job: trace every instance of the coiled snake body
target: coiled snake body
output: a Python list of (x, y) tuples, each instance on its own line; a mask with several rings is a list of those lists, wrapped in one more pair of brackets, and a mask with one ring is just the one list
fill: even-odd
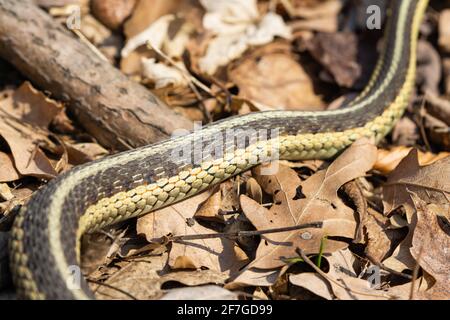
[[(77, 167), (53, 180), (44, 188), (35, 193), (32, 198), (16, 218), (11, 234), (10, 249), (10, 261), (14, 282), (20, 297), (35, 299), (88, 299), (95, 298), (83, 278), (79, 289), (66, 285), (71, 266), (77, 266), (79, 261), (79, 238), (86, 232), (91, 232), (112, 224), (147, 213), (182, 200), (249, 168), (274, 156), (276, 150), (277, 158), (295, 160), (318, 158), (331, 158), (360, 137), (369, 137), (378, 141), (386, 135), (404, 112), (414, 86), (416, 67), (416, 47), (420, 24), (427, 6), (428, 0), (392, 0), (389, 21), (385, 34), (384, 47), (370, 82), (359, 96), (340, 109), (319, 112), (283, 111), (259, 112), (220, 121), (191, 134), (115, 155)], [(227, 138), (228, 132), (251, 132), (245, 140), (237, 141), (240, 134)], [(258, 139), (261, 132), (270, 132), (264, 140)], [(197, 152), (198, 146), (208, 152)]]

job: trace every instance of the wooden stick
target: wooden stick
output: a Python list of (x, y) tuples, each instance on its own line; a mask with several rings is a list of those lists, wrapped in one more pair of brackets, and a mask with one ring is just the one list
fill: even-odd
[(72, 34), (45, 12), (28, 0), (0, 0), (0, 56), (11, 63), (21, 72), (43, 90), (51, 92), (52, 96), (68, 103), (70, 110), (82, 126), (104, 146), (118, 150), (126, 149), (144, 145), (168, 138), (173, 131), (179, 129), (192, 129), (192, 122), (173, 111), (160, 101), (146, 88), (131, 80), (107, 62), (102, 60)]

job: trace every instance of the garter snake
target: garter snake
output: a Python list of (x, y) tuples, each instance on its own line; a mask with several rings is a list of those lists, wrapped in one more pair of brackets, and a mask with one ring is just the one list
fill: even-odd
[[(268, 111), (233, 117), (208, 125), (200, 131), (173, 138), (166, 141), (110, 156), (75, 168), (50, 181), (45, 187), (35, 193), (16, 218), (11, 232), (10, 249), (10, 264), (14, 282), (20, 297), (34, 299), (85, 299), (94, 298), (85, 279), (81, 279), (80, 287), (69, 287), (67, 280), (71, 266), (77, 266), (79, 261), (79, 240), (82, 235), (121, 221), (147, 213), (190, 197), (209, 187), (250, 168), (275, 154), (282, 159), (299, 160), (317, 158), (327, 159), (334, 156), (360, 137), (368, 137), (378, 141), (386, 135), (404, 112), (414, 87), (416, 67), (416, 50), (419, 27), (427, 6), (428, 0), (393, 0), (389, 10), (389, 19), (384, 38), (384, 46), (370, 81), (360, 95), (340, 109), (317, 112), (287, 111)], [(271, 132), (260, 139), (264, 132)]]

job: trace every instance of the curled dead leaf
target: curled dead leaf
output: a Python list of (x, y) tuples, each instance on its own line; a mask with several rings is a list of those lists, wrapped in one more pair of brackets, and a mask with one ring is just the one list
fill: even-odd
[[(303, 287), (324, 298), (330, 300), (336, 298), (340, 300), (382, 300), (405, 299), (409, 299), (410, 284), (385, 289), (381, 289), (377, 277), (373, 277), (373, 271), (368, 272), (364, 278), (360, 278), (353, 267), (355, 258), (349, 250), (347, 249), (335, 252), (328, 256), (323, 257), (328, 261), (329, 267), (328, 273), (318, 270), (320, 274), (307, 272), (289, 276), (289, 281), (295, 285)], [(417, 290), (424, 290), (423, 285)]]
[(261, 187), (256, 180), (252, 177), (248, 179), (246, 183), (246, 189), (247, 193), (250, 197), (252, 199), (261, 204), (262, 204), (262, 198), (263, 196)]
[(385, 209), (384, 210), (386, 214), (401, 206), (405, 208), (409, 223), (411, 220), (411, 215), (415, 210), (410, 196), (412, 192), (418, 195), (421, 199), (438, 204), (447, 204), (450, 197), (450, 156), (447, 156), (429, 165), (424, 166), (420, 166), (417, 150), (412, 149), (389, 176), (387, 182), (384, 186), (383, 191), (384, 197), (383, 201)]
[(217, 187), (213, 189), (212, 194), (208, 199), (199, 206), (199, 208), (195, 214), (196, 219), (197, 218), (215, 221), (219, 222), (223, 222), (228, 219), (225, 213), (232, 213), (237, 209), (239, 204), (236, 190), (235, 185), (235, 181), (231, 180), (232, 181), (226, 181), (222, 183)]
[(446, 205), (450, 196), (450, 157), (448, 156), (429, 165), (425, 166), (420, 166), (418, 160), (418, 152), (413, 148), (409, 153), (391, 173), (388, 178), (387, 182), (383, 188), (383, 195), (384, 213), (388, 214), (397, 208), (402, 207), (405, 209), (409, 232), (405, 239), (401, 242), (392, 255), (383, 262), (385, 266), (400, 272), (406, 269), (413, 269), (415, 265), (415, 260), (410, 253), (410, 249), (413, 237), (413, 232), (417, 220), (415, 215), (416, 209), (411, 196), (412, 192), (424, 201), (438, 205)]
[(429, 274), (435, 278), (436, 282), (428, 291), (418, 293), (418, 298), (433, 299), (448, 299), (450, 296), (450, 228), (444, 224), (439, 222), (439, 216), (443, 217), (447, 222), (450, 217), (450, 203), (442, 205), (432, 204), (428, 204), (417, 196), (413, 194), (411, 197), (417, 210), (417, 223), (415, 227), (412, 242), (411, 253), (421, 267)]
[[(396, 146), (389, 150), (383, 149), (379, 149), (376, 163), (374, 165), (374, 169), (379, 171), (385, 174), (393, 171), (401, 161), (404, 158), (410, 153), (413, 148), (409, 147), (401, 146)], [(427, 165), (444, 158), (450, 156), (450, 153), (446, 152), (442, 152), (438, 154), (434, 154), (430, 152), (423, 152), (418, 150), (418, 160), (420, 165)]]
[(333, 237), (352, 239), (355, 235), (356, 223), (353, 210), (346, 206), (336, 193), (344, 183), (363, 175), (371, 169), (376, 159), (376, 147), (364, 139), (355, 143), (340, 156), (325, 170), (319, 171), (305, 181), (301, 181), (294, 170), (280, 165), (277, 174), (265, 176), (257, 172), (261, 169), (255, 169), (256, 179), (266, 192), (274, 196), (274, 203), (270, 209), (266, 209), (253, 200), (245, 196), (241, 196), (241, 206), (246, 216), (258, 230), (270, 229), (276, 227), (286, 227), (311, 222), (322, 221), (324, 226), (320, 229), (305, 229), (294, 231), (263, 235), (254, 260), (245, 268), (243, 273), (235, 281), (239, 282), (248, 281), (249, 277), (244, 273), (249, 272), (255, 273), (252, 269), (271, 269), (279, 267), (285, 264), (286, 259), (296, 257), (295, 248), (301, 248), (306, 254), (317, 253), (324, 238), (329, 237), (325, 242), (323, 252), (333, 252), (347, 247), (347, 243)]
[(291, 57), (288, 52), (269, 52), (278, 48), (276, 45), (268, 45), (265, 50), (261, 51), (259, 56), (253, 55), (245, 59), (234, 68), (229, 71), (229, 77), (239, 88), (239, 97), (250, 100), (262, 109), (269, 107), (273, 109), (304, 110), (323, 110), (323, 103), (320, 98), (315, 94), (312, 81), (301, 65)]

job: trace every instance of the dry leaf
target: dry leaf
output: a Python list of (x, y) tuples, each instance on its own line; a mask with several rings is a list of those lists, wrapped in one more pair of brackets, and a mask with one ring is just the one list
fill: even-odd
[(224, 284), (228, 277), (223, 273), (217, 271), (211, 270), (197, 270), (195, 271), (183, 271), (171, 272), (162, 276), (161, 281), (162, 284), (169, 282), (177, 282), (186, 286), (195, 286), (207, 284)]
[(235, 289), (243, 287), (252, 286), (258, 286), (262, 287), (266, 286), (270, 286), (274, 284), (280, 276), (281, 273), (280, 270), (268, 270), (255, 268), (246, 269), (240, 274), (235, 278), (234, 277), (233, 282), (227, 284), (225, 287), (229, 289)]
[[(241, 249), (232, 241), (228, 239), (211, 238), (207, 239), (174, 242), (170, 251), (169, 264), (172, 268), (177, 266), (195, 268), (206, 267), (212, 270), (220, 271), (228, 274), (236, 272), (245, 263), (247, 258)], [(138, 219), (137, 228), (137, 232), (145, 235), (148, 241), (155, 241), (169, 234), (176, 235), (209, 234), (215, 231), (205, 228), (193, 219), (194, 215), (198, 209), (200, 204), (209, 198), (210, 192), (206, 192), (196, 196), (183, 202), (151, 213)]]
[(450, 101), (446, 98), (437, 96), (431, 93), (427, 92), (426, 98), (427, 102), (426, 109), (429, 114), (444, 122), (448, 125), (450, 126)]
[(314, 58), (324, 65), (329, 72), (340, 86), (357, 89), (361, 89), (366, 84), (370, 77), (372, 71), (372, 67), (375, 63), (377, 58), (376, 51), (369, 43), (359, 42), (355, 34), (339, 32), (337, 33), (320, 33), (313, 37), (306, 44), (307, 48)]
[[(411, 196), (417, 211), (417, 223), (414, 232), (412, 242), (411, 253), (422, 268), (429, 274), (435, 278), (436, 282), (429, 290), (417, 294), (418, 298), (433, 299), (450, 299), (450, 242), (449, 227), (444, 225), (442, 227), (438, 222), (438, 217), (441, 213), (447, 221), (450, 217), (450, 202), (444, 205), (428, 204), (414, 194)], [(442, 229), (446, 227), (447, 232)]]
[(67, 116), (66, 112), (60, 112), (60, 113), (56, 115), (52, 121), (51, 125), (55, 132), (65, 134), (75, 134), (77, 133), (77, 129), (74, 124), (72, 120)]
[(382, 262), (384, 266), (389, 268), (398, 272), (402, 272), (405, 270), (411, 270), (415, 267), (416, 263), (410, 252), (410, 248), (413, 234), (410, 227), (407, 235), (400, 243), (395, 249), (391, 256)]
[(255, 300), (261, 300), (265, 301), (270, 299), (269, 298), (261, 287), (256, 287), (253, 293), (253, 296)]
[(195, 217), (206, 219), (210, 219), (215, 220), (219, 222), (224, 222), (223, 216), (218, 214), (221, 208), (222, 199), (222, 195), (218, 187), (207, 200), (201, 204), (199, 208), (195, 214)]
[(358, 244), (364, 243), (364, 232), (364, 226), (368, 218), (368, 206), (367, 199), (365, 198), (363, 190), (359, 183), (355, 180), (347, 183), (342, 186), (342, 190), (352, 202), (355, 209), (355, 214), (359, 222), (354, 239), (353, 238), (353, 243)]
[(404, 147), (411, 146), (415, 145), (420, 138), (419, 131), (417, 124), (412, 120), (408, 117), (403, 117), (398, 120), (394, 127), (392, 131), (392, 143), (395, 145)]
[(342, 2), (338, 0), (334, 0), (316, 3), (316, 5), (312, 7), (302, 6), (294, 7), (290, 0), (282, 0), (280, 1), (290, 15), (291, 16), (304, 18), (301, 20), (294, 20), (289, 25), (295, 30), (307, 30), (325, 32), (336, 32), (338, 28), (338, 21), (339, 13), (342, 8)]
[[(130, 299), (133, 297), (139, 299), (154, 299), (162, 295), (161, 288), (162, 281), (159, 273), (163, 270), (167, 260), (167, 254), (163, 255), (142, 257), (132, 263), (127, 262), (124, 266), (117, 270), (104, 282), (107, 286), (102, 286), (95, 283), (90, 283), (91, 290), (95, 293), (97, 299)], [(124, 292), (128, 293), (128, 295), (123, 293)]]
[[(13, 97), (14, 105), (11, 114), (13, 114), (25, 122), (42, 128), (46, 128), (57, 114), (61, 112), (62, 108), (62, 105), (53, 100), (48, 98), (42, 93), (33, 88), (33, 86), (28, 82), (26, 82), (14, 92)], [(10, 105), (7, 111), (10, 111)]]
[(113, 30), (119, 28), (122, 24), (131, 14), (136, 3), (136, 0), (91, 0), (91, 9), (96, 18), (100, 20), (104, 25)]
[(259, 18), (259, 14), (256, 1), (252, 0), (231, 1), (225, 0), (199, 0), (206, 12), (203, 18), (203, 24), (205, 28), (217, 34), (230, 34), (241, 33), (245, 31), (249, 25)]
[(304, 288), (321, 297), (328, 300), (333, 300), (334, 298), (329, 285), (321, 276), (315, 273), (309, 272), (303, 272), (303, 273), (292, 275), (290, 275), (289, 280), (294, 285)]
[[(388, 288), (388, 292), (393, 295), (400, 300), (407, 300), (415, 299), (413, 300), (423, 299), (422, 297), (426, 292), (433, 284), (434, 279), (430, 276), (424, 272), (424, 275), (415, 280), (414, 285), (414, 289), (411, 282), (406, 282), (408, 283)], [(412, 297), (411, 295), (412, 292)]]
[(425, 128), (427, 130), (430, 141), (438, 145), (442, 146), (443, 149), (449, 151), (450, 149), (450, 137), (449, 133), (450, 119), (450, 101), (445, 97), (441, 97), (434, 93), (429, 90), (426, 93), (426, 111), (423, 115), (424, 119), (423, 123)]
[(205, 285), (207, 286), (190, 287), (173, 289), (168, 291), (160, 300), (238, 300), (238, 295), (230, 291), (218, 286), (210, 285)]
[(425, 113), (423, 116), (423, 123), (429, 138), (429, 141), (442, 147), (443, 150), (450, 151), (450, 141), (449, 126), (445, 122), (430, 115)]
[(180, 68), (184, 68), (181, 63), (179, 68), (165, 65), (167, 64), (158, 62), (153, 58), (142, 58), (141, 62), (142, 70), (142, 75), (155, 83), (155, 89), (158, 89), (166, 87), (170, 85), (177, 86), (187, 86), (189, 81), (180, 69)]
[(30, 83), (26, 82), (12, 94), (12, 96), (0, 101), (0, 134), (6, 141), (11, 150), (14, 160), (15, 169), (22, 175), (29, 175), (41, 178), (53, 178), (57, 173), (49, 160), (38, 146), (42, 144), (48, 147), (55, 145), (48, 137), (49, 133), (47, 127), (55, 116), (62, 110), (62, 106), (33, 88)]
[(73, 144), (66, 144), (67, 152), (68, 152), (69, 162), (74, 165), (78, 165), (81, 164), (98, 159), (108, 154), (108, 151), (96, 143), (77, 143)]
[(319, 170), (323, 165), (325, 161), (323, 160), (304, 160), (300, 162), (296, 162), (284, 160), (281, 160), (280, 163), (291, 168), (297, 169), (301, 169), (302, 168), (311, 170), (311, 172), (315, 172)]
[(97, 284), (91, 284), (91, 289), (95, 292), (98, 299), (130, 299), (131, 297), (124, 294), (123, 291), (138, 299), (157, 299), (163, 296), (167, 292), (163, 288), (166, 283), (170, 283), (170, 287), (174, 287), (174, 283), (180, 286), (198, 286), (210, 284), (221, 285), (226, 281), (227, 276), (220, 272), (209, 270), (181, 271), (167, 273), (165, 266), (168, 258), (167, 254), (158, 255), (144, 256), (134, 260), (130, 263), (129, 261), (123, 261), (115, 264), (120, 266), (120, 269), (115, 271), (105, 282), (109, 287), (100, 286)]
[(288, 280), (295, 285), (301, 286), (322, 297), (327, 299), (331, 299), (335, 296), (341, 300), (353, 300), (376, 299), (382, 298), (383, 294), (370, 287), (370, 282), (358, 278), (353, 268), (354, 258), (352, 253), (348, 249), (336, 251), (329, 256), (324, 257), (328, 262), (330, 267), (325, 279), (314, 273), (302, 273), (298, 275), (291, 275)]
[(161, 49), (164, 42), (167, 36), (170, 23), (175, 19), (175, 15), (169, 14), (159, 18), (155, 21), (147, 28), (138, 34), (128, 39), (126, 44), (124, 48), (122, 49), (121, 54), (122, 57), (126, 57), (133, 51), (139, 47), (146, 44), (148, 41), (155, 49)]
[[(158, 18), (154, 21), (144, 30), (128, 39), (126, 44), (121, 53), (122, 57), (121, 65), (121, 69), (128, 74), (139, 73), (146, 79), (151, 81), (154, 85), (156, 89), (164, 88), (170, 85), (177, 87), (186, 87), (189, 82), (186, 69), (184, 64), (178, 60), (184, 52), (189, 39), (189, 35), (192, 31), (193, 27), (182, 19), (178, 19), (174, 14), (168, 14)], [(170, 64), (166, 61), (157, 61), (154, 54), (151, 54), (152, 50), (142, 50), (142, 45), (149, 44), (152, 49), (163, 52), (166, 57), (177, 58), (176, 65)], [(176, 29), (176, 33), (174, 34), (174, 29)]]
[(445, 93), (447, 96), (450, 92), (450, 59), (448, 58), (443, 58), (443, 68), (445, 89)]
[(377, 289), (378, 285), (369, 278), (365, 279), (359, 278), (353, 267), (354, 261), (353, 254), (347, 249), (333, 252), (330, 256), (323, 256), (328, 262), (330, 267), (328, 272), (322, 276), (315, 273), (303, 273), (296, 275), (291, 275), (288, 280), (295, 285), (303, 287), (320, 296), (329, 300), (335, 297), (340, 300), (380, 300), (403, 299), (407, 298), (404, 293), (404, 290), (395, 289), (396, 287), (385, 290)]
[[(9, 201), (0, 202), (0, 212), (5, 216), (6, 220), (0, 219), (0, 230), (4, 229), (9, 230), (10, 228), (9, 222), (12, 222), (13, 214), (9, 215), (11, 210), (18, 205), (22, 205), (31, 195), (35, 191), (40, 187), (38, 183), (27, 183), (25, 187), (19, 188), (15, 188), (10, 190), (13, 196)], [(10, 198), (10, 195), (6, 196)], [(6, 226), (6, 228), (3, 227)]]
[(127, 39), (131, 38), (142, 32), (155, 21), (159, 18), (166, 15), (175, 12), (185, 0), (139, 0), (134, 8), (132, 16), (128, 19), (124, 25), (124, 33)]
[(369, 207), (368, 210), (368, 214), (364, 222), (364, 230), (366, 241), (365, 254), (372, 261), (376, 263), (380, 263), (390, 251), (394, 241), (400, 241), (404, 233), (396, 229), (392, 230), (390, 228), (389, 219)]
[[(239, 97), (245, 99), (249, 100), (253, 103), (265, 105), (272, 109), (307, 110), (323, 110), (324, 105), (320, 98), (315, 94), (312, 82), (309, 76), (299, 64), (287, 53), (270, 52), (271, 50), (269, 46), (257, 56), (252, 56), (246, 59), (235, 68), (232, 69), (229, 73), (230, 80), (236, 84), (239, 88)], [(268, 107), (259, 108), (260, 110)]]
[[(313, 2), (313, 6), (308, 6), (307, 1), (296, 1), (280, 0), (282, 4), (291, 16), (299, 17), (304, 18), (316, 18), (330, 16), (337, 16), (341, 10), (342, 6), (342, 2), (338, 0), (317, 1)], [(298, 6), (293, 5), (296, 3)]]
[[(98, 267), (102, 265), (106, 265), (111, 262), (112, 259), (109, 259), (110, 255), (108, 254), (113, 246), (115, 245), (117, 237), (123, 237), (124, 232), (118, 235), (118, 231), (115, 230), (107, 235), (103, 233), (88, 234), (82, 237), (81, 242), (81, 267), (84, 273), (90, 274), (95, 271)], [(114, 242), (110, 239), (113, 238)]]
[(100, 47), (101, 44), (106, 42), (114, 37), (112, 32), (95, 18), (89, 14), (83, 14), (81, 18), (80, 29), (81, 33), (93, 44)]
[(211, 220), (219, 222), (224, 222), (227, 218), (223, 213), (235, 211), (239, 205), (238, 198), (235, 186), (235, 182), (231, 180), (221, 183), (220, 185), (213, 189), (212, 194), (205, 202), (201, 204), (195, 215), (196, 218)]
[(409, 153), (391, 173), (386, 184), (384, 185), (383, 190), (384, 197), (383, 201), (385, 214), (386, 214), (401, 206), (405, 208), (407, 215), (408, 221), (411, 222), (411, 216), (415, 210), (410, 196), (411, 192), (415, 193), (423, 200), (438, 204), (444, 204), (448, 203), (450, 195), (450, 157), (448, 156), (429, 165), (421, 167), (419, 164), (417, 151), (413, 148)]
[(256, 4), (256, 0), (231, 1), (225, 0), (200, 0), (206, 11), (203, 20), (204, 28), (210, 31), (215, 35), (214, 39), (210, 41), (205, 55), (199, 61), (199, 67), (201, 71), (212, 76), (220, 66), (225, 66), (231, 61), (241, 56), (250, 46), (263, 45), (273, 41), (275, 36), (291, 39), (291, 33), (290, 29), (284, 22), (282, 17), (272, 12), (260, 17)]
[[(385, 174), (390, 172), (394, 170), (398, 165), (401, 161), (404, 158), (410, 153), (413, 148), (409, 147), (401, 146), (396, 146), (389, 150), (383, 149), (378, 149), (378, 155), (377, 160), (373, 168)], [(418, 161), (421, 166), (431, 164), (437, 161), (446, 157), (450, 156), (450, 153), (446, 152), (442, 152), (438, 154), (434, 154), (430, 152), (423, 152), (418, 150)]]
[(33, 2), (37, 5), (45, 8), (56, 7), (60, 7), (72, 5), (74, 4), (79, 5), (84, 5), (86, 4), (86, 0), (34, 0)]
[(439, 20), (439, 37), (438, 42), (441, 48), (445, 50), (446, 52), (450, 52), (450, 23), (449, 25), (450, 17), (450, 9), (445, 9), (440, 13)]
[(417, 58), (418, 64), (416, 77), (416, 81), (420, 86), (421, 91), (427, 94), (431, 94), (435, 95), (439, 94), (439, 87), (441, 80), (442, 71), (441, 58), (438, 52), (433, 45), (426, 41), (420, 40), (418, 44), (417, 53)]
[[(284, 264), (284, 259), (296, 257), (295, 249), (300, 247), (305, 254), (318, 253), (322, 239), (326, 236), (332, 237), (353, 238), (355, 234), (356, 224), (354, 217), (353, 210), (346, 206), (337, 195), (337, 190), (345, 183), (365, 174), (372, 166), (376, 158), (376, 147), (364, 138), (350, 147), (325, 170), (319, 171), (307, 180), (302, 182), (293, 170), (284, 166), (280, 166), (277, 174), (269, 176), (256, 175), (257, 180), (267, 193), (274, 195), (274, 205), (268, 210), (246, 196), (241, 196), (241, 206), (246, 216), (258, 230), (286, 227), (307, 223), (323, 221), (323, 228), (319, 229), (314, 228), (264, 235), (256, 253), (256, 257), (246, 269), (267, 269), (279, 267)], [(347, 242), (327, 238), (324, 248), (324, 252), (332, 252), (347, 247)], [(245, 272), (235, 280), (239, 283), (248, 278)]]
[(262, 204), (262, 201), (263, 195), (261, 187), (256, 180), (252, 177), (248, 179), (246, 183), (246, 192), (249, 197), (254, 200), (260, 204)]
[(8, 185), (4, 183), (0, 183), (0, 199), (8, 201), (14, 198), (14, 196), (11, 191), (11, 190)]
[(14, 160), (11, 154), (7, 154), (3, 152), (0, 151), (0, 182), (8, 182), (18, 180), (21, 176), (16, 169), (14, 165)]
[(400, 163), (390, 175), (387, 182), (384, 186), (383, 191), (384, 197), (383, 201), (385, 214), (389, 213), (398, 207), (403, 206), (406, 212), (406, 217), (409, 224), (409, 232), (406, 237), (395, 250), (392, 256), (387, 259), (383, 262), (385, 266), (400, 272), (406, 269), (413, 269), (415, 265), (415, 261), (411, 255), (409, 250), (413, 236), (413, 231), (416, 223), (414, 214), (416, 210), (413, 202), (411, 198), (411, 193), (415, 194), (421, 199), (427, 202), (439, 205), (444, 205), (448, 203), (450, 195), (450, 156), (440, 160), (430, 165), (421, 167), (418, 162), (418, 156), (417, 152), (414, 148)]

